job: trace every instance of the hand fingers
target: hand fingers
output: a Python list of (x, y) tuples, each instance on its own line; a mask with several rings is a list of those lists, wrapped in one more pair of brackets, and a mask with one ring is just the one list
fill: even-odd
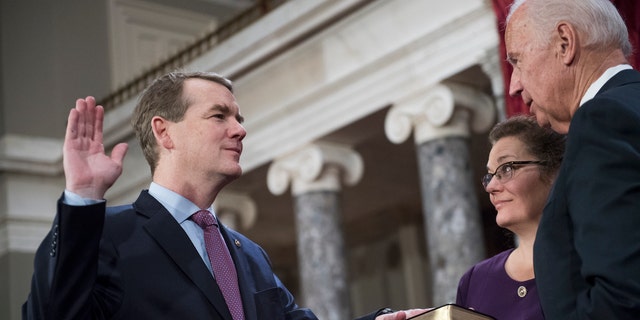
[(124, 158), (128, 149), (128, 144), (126, 143), (119, 143), (112, 149), (111, 154), (111, 159), (115, 162), (121, 166)]
[(71, 109), (68, 118), (67, 123), (67, 127), (65, 136), (65, 140), (72, 139), (74, 139), (78, 137), (78, 122), (79, 114), (77, 110), (75, 109)]
[(431, 308), (427, 308), (429, 309), (410, 309), (396, 312), (389, 314), (379, 316), (374, 320), (405, 320), (423, 313), (429, 310), (431, 310)]
[(96, 106), (95, 97), (89, 96), (84, 99), (77, 99), (76, 102), (75, 108), (70, 111), (67, 127), (67, 137), (72, 138), (85, 137), (95, 141), (102, 142), (103, 134), (104, 110), (102, 106)]
[(96, 131), (95, 127), (97, 119), (97, 110), (96, 105), (95, 98), (91, 96), (87, 96), (84, 100), (86, 103), (86, 108), (85, 117), (83, 122), (80, 123), (84, 125), (84, 136), (89, 138), (95, 141), (95, 137), (94, 135)]
[(406, 310), (404, 311), (406, 315), (407, 318), (413, 317), (426, 312), (432, 309), (433, 308), (428, 308), (424, 309), (412, 309)]
[(375, 320), (405, 320), (406, 318), (405, 314), (403, 311), (400, 311), (389, 314), (381, 315), (376, 317)]
[[(93, 131), (92, 138), (96, 141), (102, 142), (103, 140), (103, 134), (104, 114), (104, 110), (102, 106), (99, 105), (95, 107), (95, 116), (93, 126), (92, 125)], [(94, 103), (95, 105), (95, 100)]]

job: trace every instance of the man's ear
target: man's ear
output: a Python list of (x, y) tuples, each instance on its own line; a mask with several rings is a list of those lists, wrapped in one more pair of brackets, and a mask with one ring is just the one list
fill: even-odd
[(159, 116), (154, 116), (151, 121), (151, 128), (158, 145), (166, 149), (170, 149), (174, 146), (169, 132), (169, 128), (171, 124), (171, 122)]
[(576, 57), (578, 48), (578, 34), (574, 26), (564, 21), (560, 21), (555, 29), (556, 33), (556, 38), (555, 48), (558, 55), (562, 62), (566, 65), (571, 65)]

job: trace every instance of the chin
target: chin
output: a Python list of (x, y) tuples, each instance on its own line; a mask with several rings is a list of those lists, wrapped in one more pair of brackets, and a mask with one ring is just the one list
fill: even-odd
[(233, 177), (235, 180), (235, 178), (239, 178), (242, 174), (243, 172), (242, 168), (239, 167), (235, 170), (231, 170), (233, 171), (229, 173), (229, 176)]
[(238, 178), (243, 174), (242, 169), (238, 169), (238, 170), (231, 171), (227, 173), (227, 176), (234, 179)]
[(496, 219), (495, 221), (498, 226), (502, 228), (506, 228), (511, 225), (511, 224), (508, 219), (503, 218), (505, 217), (500, 217), (499, 213), (497, 217), (496, 215)]
[(543, 120), (537, 119), (537, 122), (540, 127), (547, 128), (552, 128), (552, 124), (549, 122), (545, 120)]
[(569, 126), (568, 125), (560, 124), (555, 124), (551, 126), (551, 129), (560, 134), (567, 134), (569, 130)]
[(242, 170), (239, 166), (235, 167), (229, 167), (218, 170), (216, 174), (217, 176), (222, 178), (227, 181), (232, 181), (238, 178), (242, 175), (243, 171)]

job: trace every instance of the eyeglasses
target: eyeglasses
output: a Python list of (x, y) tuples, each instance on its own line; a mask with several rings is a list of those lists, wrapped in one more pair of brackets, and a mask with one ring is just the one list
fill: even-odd
[(537, 165), (543, 165), (546, 161), (535, 161), (512, 161), (504, 163), (498, 166), (494, 172), (495, 173), (488, 173), (482, 177), (482, 186), (486, 189), (488, 185), (494, 176), (497, 178), (500, 183), (505, 183), (513, 177), (514, 173), (519, 166), (530, 165), (534, 164)]

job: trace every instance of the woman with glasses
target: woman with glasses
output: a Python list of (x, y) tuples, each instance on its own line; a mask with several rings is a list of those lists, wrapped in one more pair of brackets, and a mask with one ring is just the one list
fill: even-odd
[(482, 179), (482, 184), (497, 212), (496, 223), (501, 227), (509, 230), (517, 236), (517, 248), (507, 250), (477, 264), (464, 274), (459, 283), (456, 303), (461, 305), (492, 316), (499, 320), (504, 319), (544, 319), (535, 284), (533, 265), (533, 245), (541, 215), (562, 159), (564, 148), (564, 136), (537, 125), (535, 118), (523, 116), (515, 116), (496, 125), (489, 134), (489, 140), (492, 145), (487, 164), (487, 173)]
[[(482, 183), (497, 211), (496, 221), (498, 225), (511, 231), (517, 236), (518, 246), (498, 254), (473, 266), (459, 281), (456, 304), (487, 314), (499, 320), (519, 320), (544, 319), (535, 284), (533, 268), (533, 244), (541, 214), (561, 163), (564, 150), (564, 136), (549, 129), (540, 127), (534, 117), (516, 116), (497, 124), (489, 134), (489, 140), (492, 146), (487, 164), (487, 174), (482, 177)], [(382, 309), (377, 312), (357, 319), (396, 320), (405, 319), (423, 312), (428, 309), (417, 309), (395, 312), (389, 309)]]

